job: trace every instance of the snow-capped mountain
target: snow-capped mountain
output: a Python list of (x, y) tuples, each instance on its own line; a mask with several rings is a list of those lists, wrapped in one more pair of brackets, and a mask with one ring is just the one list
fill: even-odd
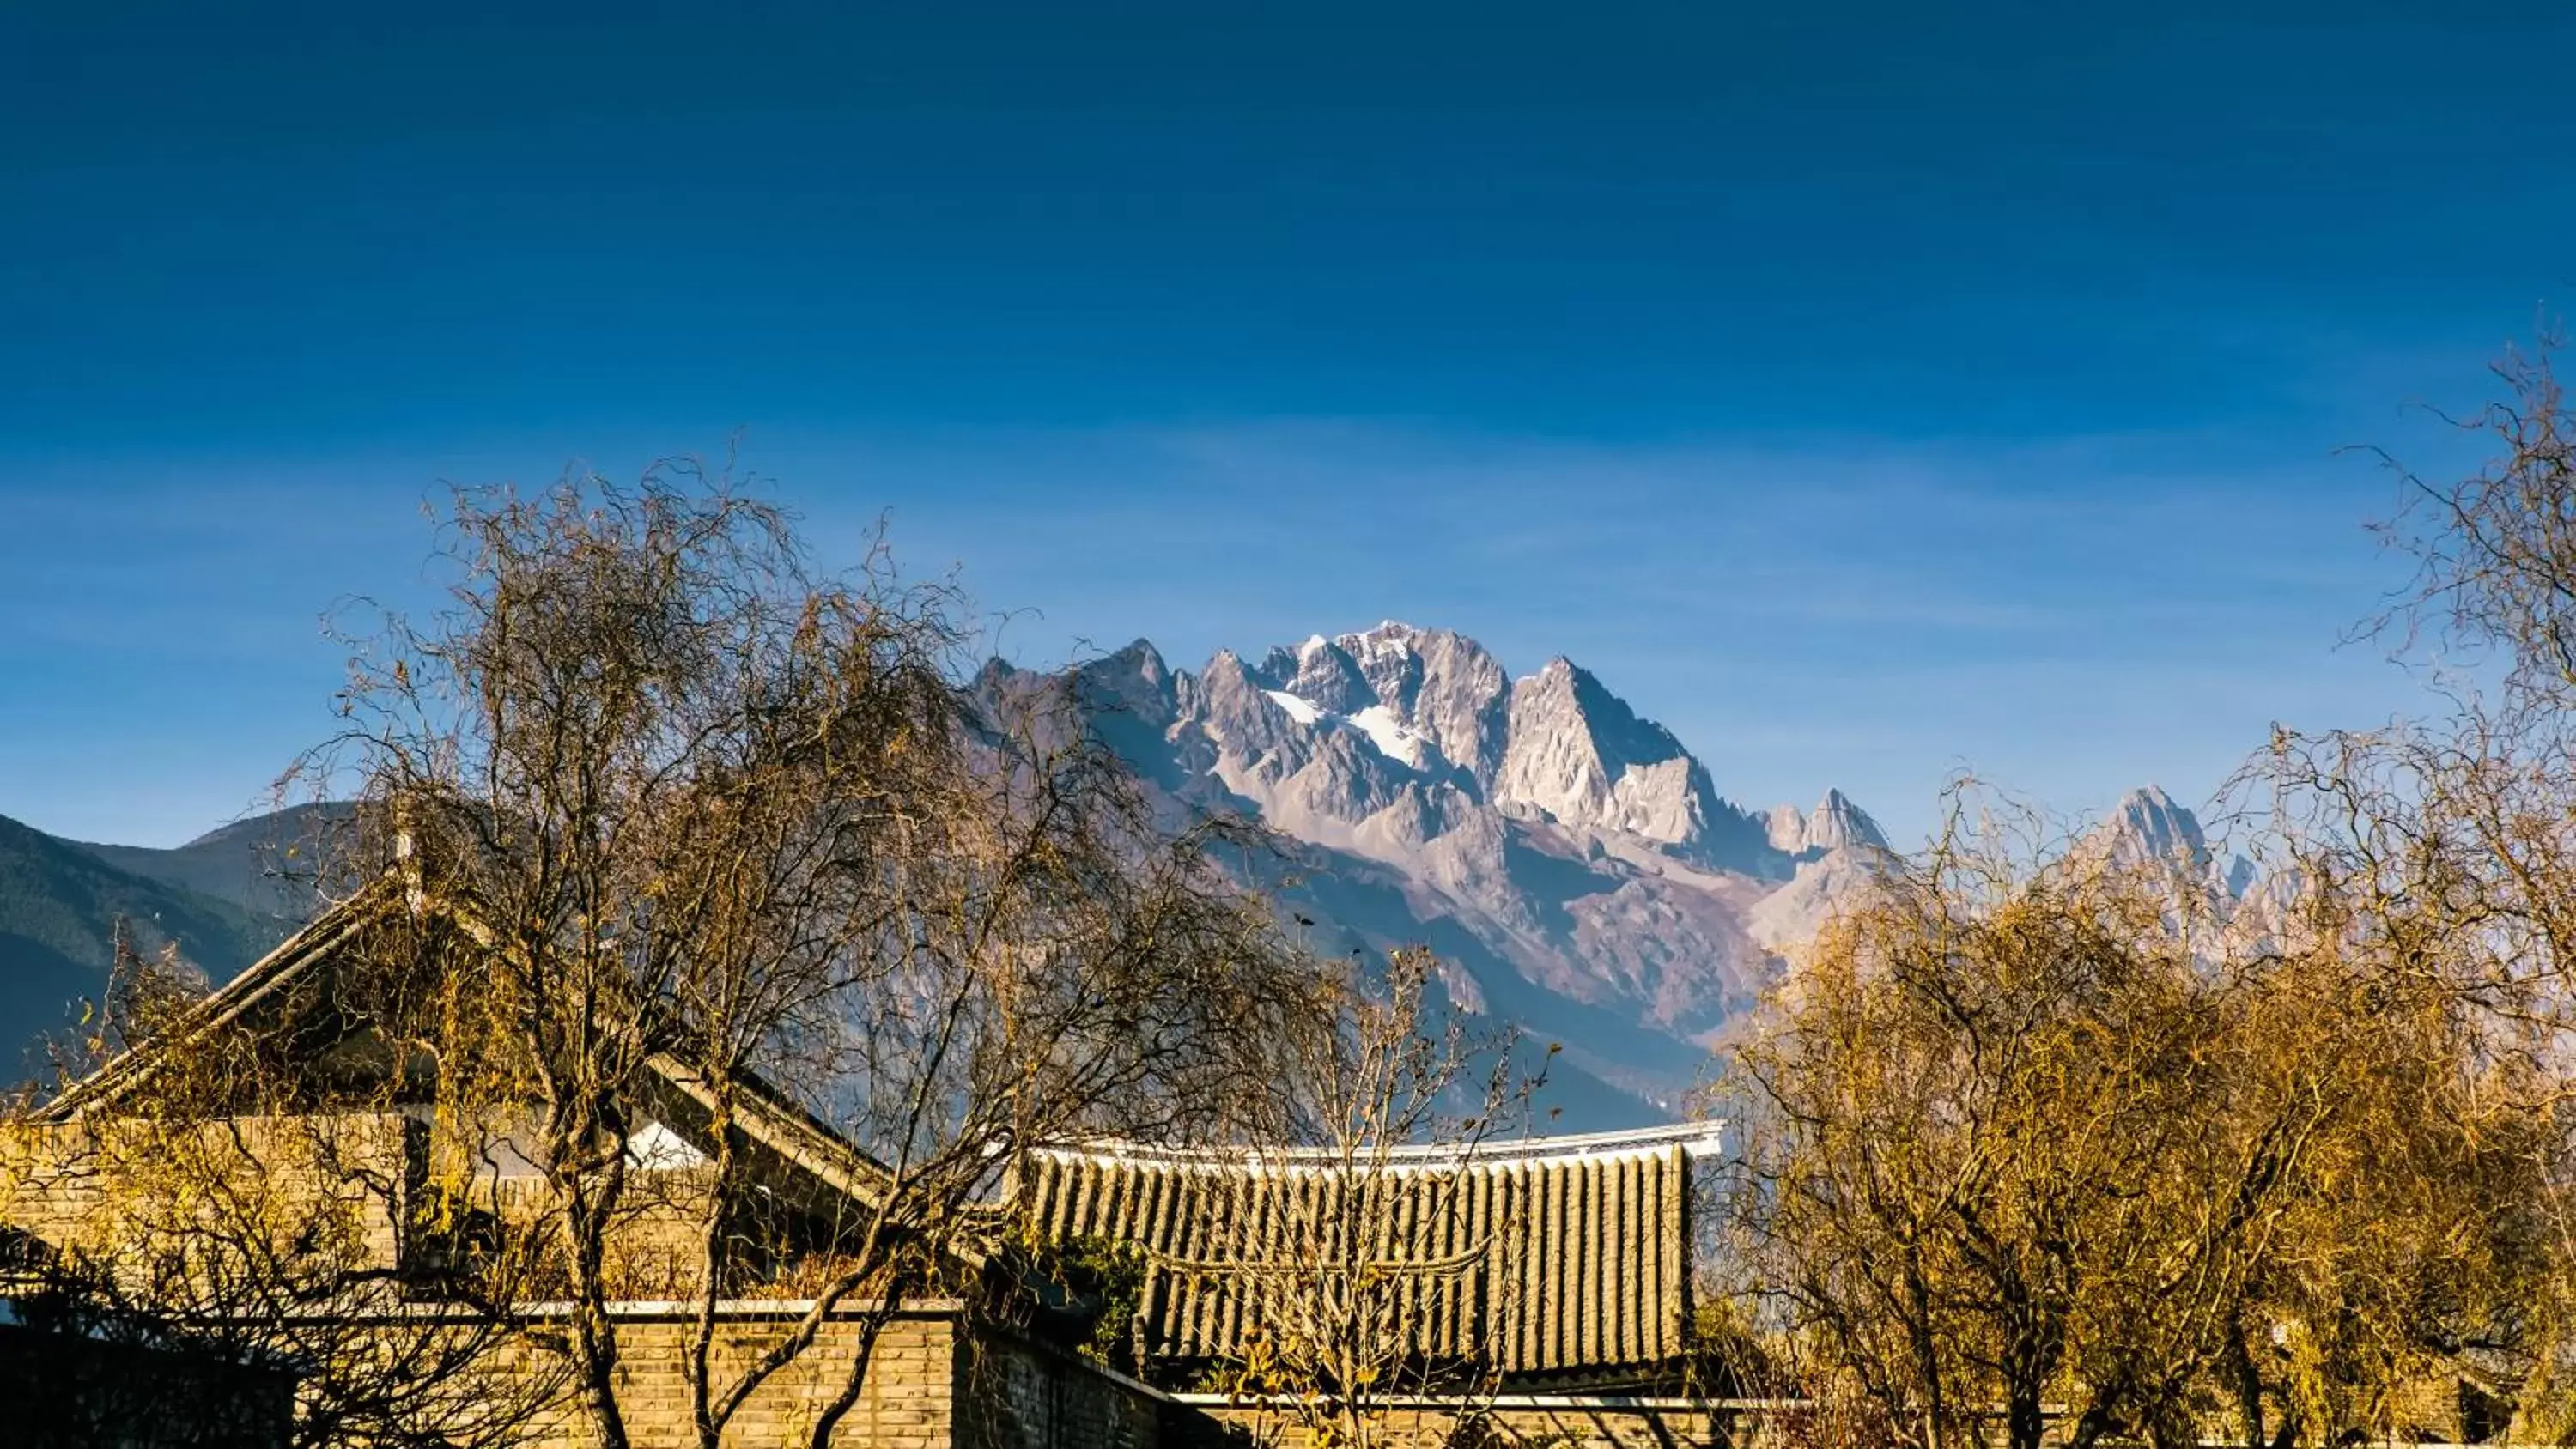
[[(1558, 1094), (1570, 1114), (1604, 1124), (1668, 1115), (1709, 1063), (1706, 1043), (1752, 1006), (1780, 968), (1778, 946), (1808, 931), (1888, 847), (1875, 822), (1837, 790), (1809, 807), (1751, 810), (1719, 795), (1710, 772), (1670, 731), (1640, 716), (1591, 673), (1560, 657), (1515, 680), (1481, 643), (1453, 632), (1394, 623), (1246, 655), (1223, 650), (1196, 672), (1172, 669), (1145, 640), (1066, 675), (1104, 736), (1178, 805), (1252, 814), (1302, 847), (1290, 890), (1321, 951), (1429, 944), (1448, 962), (1447, 986), (1458, 1000), (1565, 1044)], [(1041, 680), (995, 664), (984, 687), (1023, 687)]]
[[(1202, 675), (1215, 735), (1235, 746), (1223, 757), (1266, 780), (1295, 777), (1319, 759), (1357, 790), (1291, 790), (1306, 807), (1331, 807), (1344, 818), (1364, 819), (1412, 782), (1433, 798), (1447, 792), (1521, 820), (1625, 837), (1694, 864), (1778, 874), (1786, 864), (1768, 844), (1765, 820), (1718, 797), (1705, 768), (1664, 728), (1640, 717), (1592, 675), (1561, 656), (1514, 682), (1483, 646), (1458, 634), (1389, 622), (1367, 631), (1270, 650), (1256, 666), (1221, 652)], [(1263, 771), (1259, 751), (1281, 742), (1266, 718), (1242, 697), (1248, 685), (1296, 727), (1318, 734), (1313, 745), (1290, 745)]]
[[(1870, 814), (1835, 788), (1810, 805), (1751, 809), (1719, 794), (1711, 770), (1665, 728), (1641, 717), (1594, 675), (1561, 656), (1516, 679), (1479, 642), (1453, 632), (1394, 622), (1247, 655), (1222, 650), (1195, 672), (1173, 669), (1147, 640), (1058, 676), (987, 667), (985, 690), (1071, 686), (1098, 729), (1177, 810), (1230, 810), (1257, 817), (1297, 846), (1283, 886), (1320, 952), (1430, 945), (1453, 999), (1565, 1046), (1550, 1092), (1572, 1121), (1613, 1126), (1668, 1117), (1712, 1065), (1710, 1051), (1779, 978), (1791, 953), (1882, 872), (1893, 847)], [(2232, 895), (2242, 882), (2216, 867), (2193, 814), (2154, 788), (2129, 795), (2090, 838), (2125, 859), (2179, 860)]]

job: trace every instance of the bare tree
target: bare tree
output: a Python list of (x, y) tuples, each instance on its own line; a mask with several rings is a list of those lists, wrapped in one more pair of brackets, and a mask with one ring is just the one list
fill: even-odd
[(1553, 1045), (1533, 1064), (1521, 1050), (1518, 1030), (1483, 1026), (1441, 998), (1435, 958), (1419, 949), (1395, 952), (1378, 980), (1352, 959), (1340, 981), (1334, 1027), (1291, 1038), (1283, 1121), (1268, 1145), (1242, 1148), (1240, 1163), (1199, 1206), (1209, 1221), (1194, 1259), (1157, 1261), (1160, 1271), (1218, 1282), (1245, 1328), (1216, 1377), (1221, 1388), (1271, 1412), (1315, 1445), (1366, 1449), (1380, 1440), (1387, 1401), (1411, 1394), (1447, 1399), (1459, 1424), (1472, 1424), (1499, 1386), (1503, 1353), (1484, 1333), (1512, 1318), (1521, 1275), (1496, 1270), (1518, 1242), (1518, 1221), (1484, 1210), (1475, 1190), (1483, 1147), (1524, 1130)]
[[(2436, 712), (2368, 731), (2276, 732), (2272, 748), (2243, 779), (2250, 807), (2272, 827), (2284, 872), (2371, 993), (2421, 1020), (2476, 1091), (2418, 1095), (2413, 1122), (2459, 1122), (2466, 1144), (2410, 1133), (2396, 1195), (2451, 1207), (2461, 1232), (2423, 1255), (2448, 1275), (2430, 1283), (2408, 1263), (2331, 1277), (2334, 1314), (2310, 1318), (2362, 1326), (2350, 1348), (2321, 1343), (2311, 1373), (2319, 1398), (2370, 1401), (2388, 1393), (2372, 1363), (2422, 1364), (2479, 1352), (2481, 1379), (2536, 1430), (2567, 1421), (2569, 1186), (2566, 1130), (2576, 993), (2569, 991), (2576, 936), (2576, 654), (2576, 439), (2546, 337), (2538, 352), (2510, 355), (2494, 370), (2503, 395), (2480, 413), (2451, 421), (2492, 446), (2487, 467), (2447, 481), (2396, 468), (2402, 505), (2380, 531), (2386, 545), (2415, 564), (2415, 577), (2365, 629), (2430, 685)], [(2415, 1257), (2397, 1223), (2347, 1240), (2375, 1245), (2374, 1257)], [(2456, 1195), (2462, 1183), (2484, 1188), (2473, 1204)]]
[[(983, 1203), (1019, 1146), (1119, 1124), (1165, 1130), (1259, 1069), (1260, 1027), (1307, 991), (1263, 904), (1230, 888), (1215, 853), (1258, 842), (1223, 826), (1171, 829), (1085, 727), (1082, 700), (1041, 691), (972, 693), (959, 682), (955, 594), (897, 584), (880, 549), (855, 578), (816, 573), (783, 513), (724, 480), (673, 465), (628, 488), (580, 477), (535, 494), (460, 492), (443, 522), (457, 576), (447, 612), (358, 642), (343, 734), (307, 762), (312, 778), (361, 782), (362, 876), (394, 870), (409, 908), (380, 939), (384, 967), (467, 984), (418, 1049), (495, 1120), (511, 1117), (543, 1190), (545, 1260), (561, 1275), (573, 1385), (599, 1444), (627, 1444), (615, 1302), (634, 1273), (619, 1245), (654, 1215), (688, 1222), (694, 1268), (663, 1287), (698, 1304), (687, 1364), (698, 1438), (711, 1447), (763, 1384), (863, 1306), (847, 1377), (810, 1429), (819, 1447), (858, 1399), (876, 1334), (907, 1293), (953, 1280), (982, 1256)], [(764, 1288), (812, 1300), (805, 1316), (748, 1363), (712, 1353), (719, 1300)], [(650, 1171), (651, 1125), (680, 1125), (709, 1149), (684, 1171)], [(775, 1188), (783, 1132), (790, 1167), (830, 1188), (785, 1204)]]

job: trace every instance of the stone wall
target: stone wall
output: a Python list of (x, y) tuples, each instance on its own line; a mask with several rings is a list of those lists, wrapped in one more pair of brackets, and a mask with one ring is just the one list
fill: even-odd
[[(88, 1119), (61, 1125), (15, 1124), (0, 1130), (0, 1222), (112, 1267), (172, 1246), (173, 1235), (210, 1231), (235, 1248), (277, 1252), (325, 1227), (337, 1267), (387, 1269), (397, 1262), (411, 1125), (397, 1113), (334, 1113), (233, 1118), (175, 1131), (148, 1122)], [(223, 1215), (206, 1218), (206, 1184), (229, 1183)]]
[[(1307, 1435), (1257, 1408), (1239, 1407), (1216, 1395), (1168, 1395), (1056, 1349), (993, 1330), (963, 1328), (952, 1306), (913, 1309), (886, 1326), (860, 1401), (841, 1425), (835, 1442), (878, 1449), (1241, 1449), (1311, 1449)], [(1461, 1414), (1453, 1407), (1407, 1402), (1383, 1411), (1381, 1443), (1392, 1449), (1438, 1449), (1455, 1441), (1513, 1449), (1746, 1449), (1761, 1444), (1762, 1406), (1652, 1398), (1551, 1395), (1503, 1397), (1488, 1408), (1476, 1430), (1458, 1441)], [(683, 1362), (690, 1324), (678, 1315), (658, 1317), (627, 1312), (620, 1328), (625, 1361), (622, 1399), (637, 1449), (694, 1444)], [(726, 1443), (745, 1449), (803, 1449), (819, 1409), (844, 1382), (856, 1325), (844, 1321), (825, 1340), (770, 1381), (736, 1421)], [(741, 1362), (766, 1349), (787, 1326), (779, 1316), (744, 1312), (720, 1322), (716, 1344), (721, 1361)], [(569, 1412), (530, 1438), (531, 1449), (588, 1449), (585, 1423)]]

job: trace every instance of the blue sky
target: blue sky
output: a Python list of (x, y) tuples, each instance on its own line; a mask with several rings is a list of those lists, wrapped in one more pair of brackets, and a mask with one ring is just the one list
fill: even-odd
[(2413, 703), (2403, 676), (2337, 638), (2398, 576), (2361, 530), (2396, 501), (2392, 480), (2338, 445), (2378, 442), (2436, 468), (2470, 456), (2406, 404), (2475, 402), (2488, 356), (2563, 304), (2576, 267), (2576, 114), (2544, 63), (2576, 38), (2576, 14), (2556, 5), (1826, 5), (766, 6), (398, 12), (370, 6), (99, 6), (31, 0), (0, 12), (0, 814), (81, 837), (172, 844), (240, 811), (325, 718), (339, 659), (314, 622), (341, 595), (421, 596), (421, 499), (441, 481), (544, 480), (576, 457), (617, 472), (733, 434), (834, 557), (884, 511), (914, 572), (956, 568), (1027, 662), (1150, 635), (1179, 663), (1397, 616), (1475, 633), (1520, 671), (1565, 652), (1685, 738), (1729, 794), (1763, 804), (1841, 786), (1902, 831), (1926, 825), (1942, 778), (1963, 764), (2074, 811), (2149, 779), (2198, 798), (2279, 720), (2366, 724)]

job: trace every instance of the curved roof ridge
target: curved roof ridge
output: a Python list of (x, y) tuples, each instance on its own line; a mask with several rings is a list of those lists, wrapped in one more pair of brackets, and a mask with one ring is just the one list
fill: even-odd
[(1717, 1151), (1723, 1122), (1708, 1121), (1586, 1133), (1485, 1139), (1467, 1143), (1421, 1143), (1341, 1149), (1326, 1147), (1252, 1144), (1180, 1147), (1105, 1137), (1031, 1148), (1033, 1154), (1069, 1159), (1216, 1168), (1245, 1167), (1332, 1168), (1347, 1160), (1355, 1167), (1383, 1163), (1400, 1168), (1417, 1168), (1445, 1163), (1492, 1163), (1585, 1158), (1678, 1148), (1693, 1158)]

